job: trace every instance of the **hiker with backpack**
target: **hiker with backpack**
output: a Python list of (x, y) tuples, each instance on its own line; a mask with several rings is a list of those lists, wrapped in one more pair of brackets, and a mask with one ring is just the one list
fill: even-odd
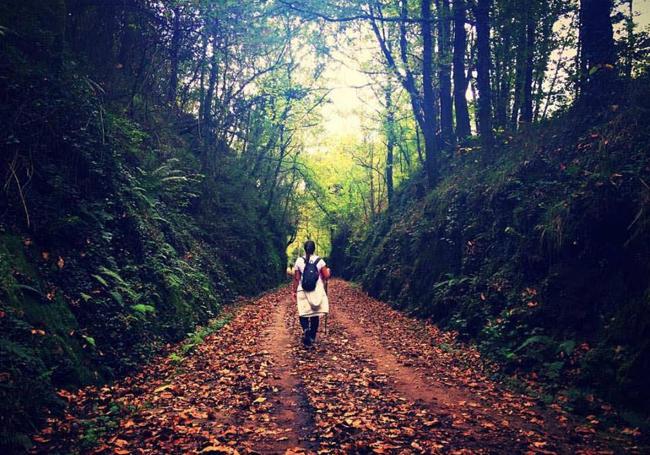
[(294, 266), (293, 295), (297, 306), (300, 323), (303, 330), (303, 343), (307, 348), (314, 343), (319, 325), (320, 317), (329, 313), (329, 303), (327, 293), (327, 281), (330, 276), (330, 271), (323, 259), (315, 255), (315, 241), (307, 240), (304, 244), (305, 256), (297, 259)]

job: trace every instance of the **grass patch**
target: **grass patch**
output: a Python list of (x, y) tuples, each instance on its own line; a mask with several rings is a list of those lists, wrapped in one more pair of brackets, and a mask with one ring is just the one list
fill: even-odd
[(102, 437), (119, 427), (120, 421), (129, 415), (133, 414), (137, 409), (132, 406), (124, 406), (117, 403), (111, 403), (107, 412), (94, 418), (87, 420), (81, 421), (82, 429), (82, 433), (79, 442), (79, 447), (82, 452), (95, 448), (98, 444)]
[(171, 353), (168, 357), (171, 362), (177, 365), (182, 364), (186, 357), (195, 351), (198, 346), (204, 342), (206, 337), (217, 332), (226, 325), (233, 319), (233, 313), (228, 313), (212, 320), (205, 326), (199, 327), (193, 332), (189, 334), (187, 339), (175, 352)]

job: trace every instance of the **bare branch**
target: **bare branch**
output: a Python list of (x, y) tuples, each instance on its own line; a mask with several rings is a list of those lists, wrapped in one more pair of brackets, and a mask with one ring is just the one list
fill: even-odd
[[(303, 6), (296, 5), (297, 2), (293, 2), (282, 0), (278, 0), (279, 3), (292, 10), (314, 18), (321, 19), (327, 22), (338, 23), (359, 21), (360, 20), (367, 20), (383, 22), (401, 22), (414, 23), (418, 24), (423, 22), (423, 20), (419, 18), (404, 18), (397, 16), (378, 16), (371, 13), (360, 13), (349, 16), (333, 17), (322, 12), (313, 10)], [(427, 22), (437, 22), (434, 17)]]

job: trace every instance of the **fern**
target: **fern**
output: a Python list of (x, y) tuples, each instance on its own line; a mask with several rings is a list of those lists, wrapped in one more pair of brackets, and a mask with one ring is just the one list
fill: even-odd
[(518, 352), (533, 344), (540, 344), (546, 346), (552, 343), (553, 339), (547, 336), (543, 335), (535, 335), (526, 339), (514, 352)]
[(154, 306), (145, 304), (135, 304), (137, 305), (132, 305), (131, 308), (137, 313), (143, 314), (144, 315), (148, 313), (154, 313), (156, 310)]
[(22, 284), (15, 284), (14, 288), (29, 291), (35, 294), (40, 297), (44, 297), (42, 291), (30, 286)]
[(102, 277), (100, 275), (94, 274), (91, 276), (96, 279), (99, 283), (106, 287), (110, 286), (109, 285), (107, 281)]
[(110, 291), (109, 293), (117, 303), (123, 306), (124, 304), (122, 296), (119, 292), (115, 291)]
[(106, 268), (106, 267), (102, 266), (98, 268), (103, 275), (110, 277), (114, 279), (119, 283), (125, 285), (127, 284), (120, 275), (116, 272)]
[(82, 335), (82, 338), (90, 345), (94, 347), (96, 346), (96, 342), (94, 338), (89, 336)]

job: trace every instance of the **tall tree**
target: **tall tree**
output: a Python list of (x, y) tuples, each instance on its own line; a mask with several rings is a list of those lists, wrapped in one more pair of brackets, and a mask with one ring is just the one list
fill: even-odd
[(437, 4), (438, 18), (437, 17), (438, 39), (439, 69), (438, 73), (440, 92), (440, 124), (443, 143), (445, 147), (451, 146), (454, 140), (453, 118), (452, 86), (451, 81), (452, 65), (450, 48), (451, 48), (450, 34), (451, 24), (450, 0), (437, 0)]
[(479, 94), (478, 105), (478, 113), (479, 131), (484, 151), (488, 153), (492, 152), (494, 141), (492, 126), (492, 101), (490, 77), (491, 56), (490, 45), (490, 16), (491, 0), (478, 0), (475, 10), (477, 41), (477, 82)]
[(628, 11), (625, 17), (626, 40), (625, 47), (624, 72), (625, 77), (629, 79), (632, 77), (632, 72), (635, 48), (636, 46), (636, 40), (634, 18), (634, 6), (633, 0), (623, 0), (627, 3)]
[(425, 120), (423, 131), (425, 144), (426, 162), (426, 172), (429, 185), (432, 187), (437, 179), (437, 169), (438, 151), (436, 134), (437, 126), (436, 104), (433, 75), (433, 39), (431, 23), (431, 0), (421, 0), (421, 10), (422, 56), (423, 112)]
[[(370, 23), (383, 55), (387, 66), (408, 94), (413, 114), (424, 138), (424, 166), (429, 186), (433, 187), (437, 179), (437, 167), (439, 148), (438, 139), (436, 133), (438, 124), (435, 93), (433, 60), (434, 46), (431, 9), (431, 0), (423, 0), (420, 5), (420, 17), (415, 20), (409, 17), (409, 0), (398, 0), (399, 17), (396, 21), (398, 25), (398, 31), (399, 65), (393, 52), (389, 35), (382, 16), (382, 7), (381, 2), (375, 2), (370, 10)], [(409, 38), (407, 34), (407, 25), (414, 22), (420, 24), (420, 34), (422, 38), (422, 55), (420, 67), (422, 76), (421, 89), (418, 85), (410, 56), (414, 53), (409, 44)]]
[(386, 149), (385, 177), (388, 202), (390, 204), (393, 198), (394, 188), (393, 174), (394, 158), (394, 150), (396, 142), (395, 133), (395, 105), (392, 96), (394, 88), (389, 79), (388, 84), (384, 87), (386, 116), (385, 123)]
[(172, 9), (173, 15), (173, 25), (170, 49), (170, 77), (167, 98), (169, 103), (175, 105), (177, 96), (178, 87), (179, 55), (182, 36), (181, 23), (181, 7), (177, 5)]
[(535, 44), (536, 24), (537, 18), (534, 9), (534, 5), (532, 4), (527, 7), (526, 16), (525, 33), (526, 37), (525, 42), (525, 53), (523, 77), (523, 85), (522, 89), (523, 93), (522, 100), (521, 122), (526, 123), (531, 123), (533, 116), (533, 97), (532, 90), (534, 63)]
[(458, 140), (463, 140), (471, 135), (469, 112), (466, 98), (466, 94), (468, 83), (465, 67), (465, 56), (467, 48), (467, 34), (465, 29), (466, 17), (466, 7), (465, 0), (454, 0), (453, 5), (454, 36), (453, 53), (453, 91), (456, 126), (456, 136)]
[(213, 119), (212, 106), (217, 82), (217, 78), (219, 70), (218, 47), (218, 28), (217, 21), (214, 20), (211, 27), (212, 31), (212, 55), (210, 59), (210, 63), (208, 83), (207, 89), (201, 102), (201, 113), (202, 117), (201, 122), (203, 142), (202, 146), (201, 161), (203, 172), (207, 171), (210, 167), (211, 162), (210, 157), (210, 146), (213, 138), (212, 131)]
[(494, 124), (496, 128), (503, 129), (507, 127), (511, 108), (510, 104), (512, 96), (513, 74), (515, 70), (515, 55), (520, 40), (516, 38), (517, 28), (517, 23), (515, 19), (517, 15), (517, 9), (512, 0), (502, 0), (495, 5), (492, 23), (493, 37), (492, 41), (493, 55), (493, 92)]
[(614, 44), (611, 14), (612, 10), (612, 0), (581, 0), (580, 5), (580, 61), (581, 93), (584, 98), (597, 102), (610, 93), (615, 79), (616, 54)]

